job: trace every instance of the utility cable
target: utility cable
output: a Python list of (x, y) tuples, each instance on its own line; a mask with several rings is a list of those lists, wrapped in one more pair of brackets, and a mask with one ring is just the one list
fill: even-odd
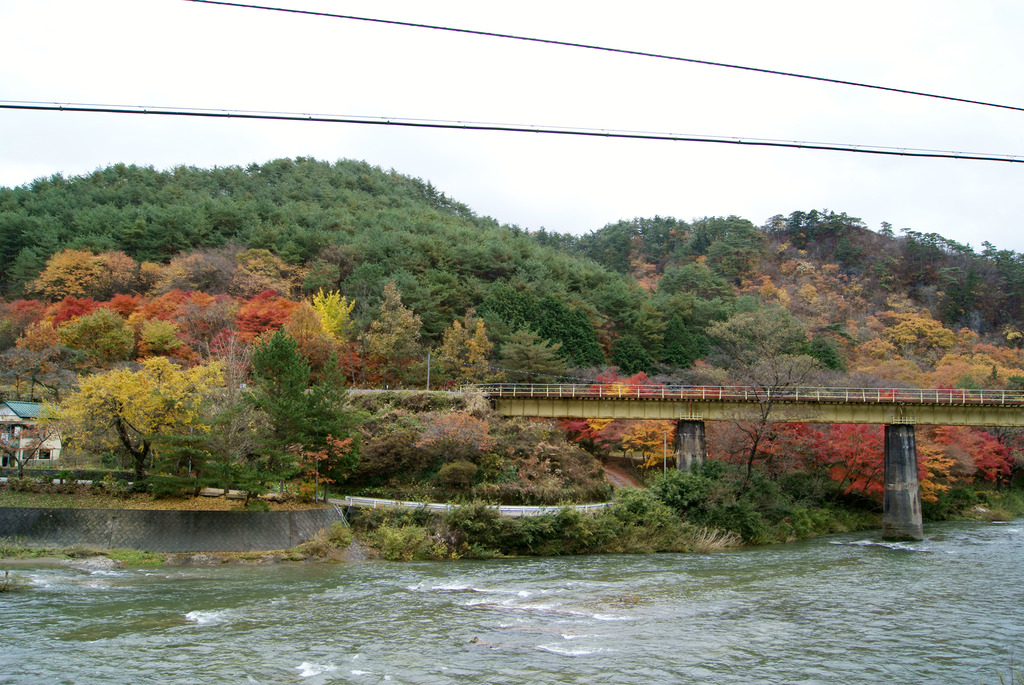
[(856, 153), (885, 156), (1023, 163), (1024, 157), (1018, 155), (964, 152), (878, 146), (712, 136), (563, 127), (548, 127), (507, 124), (349, 116), (279, 112), (278, 113), (220, 109), (175, 109), (159, 107), (134, 107), (114, 105), (68, 104), (19, 101), (0, 101), (0, 110), (23, 110), (169, 116), (228, 119), (333, 123), (437, 129), (542, 134), (597, 138), (643, 140), (671, 142), (689, 142)]
[(996, 103), (860, 82), (713, 61), (574, 42), (428, 24), (287, 8), (213, 0), (185, 0), (190, 2), (239, 8), (260, 10), (356, 21), (431, 30), (560, 46), (717, 67), (869, 89), (974, 105), (1024, 112), (1024, 107)]

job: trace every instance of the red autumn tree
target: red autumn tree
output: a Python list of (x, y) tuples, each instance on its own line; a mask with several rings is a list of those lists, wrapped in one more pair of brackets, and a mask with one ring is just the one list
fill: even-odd
[(882, 425), (834, 424), (817, 432), (813, 439), (813, 447), (819, 463), (828, 466), (830, 476), (841, 485), (846, 493), (853, 493), (869, 497), (880, 497), (884, 489), (884, 433)]
[(942, 447), (947, 456), (957, 461), (968, 475), (987, 480), (996, 481), (1008, 478), (1012, 469), (1012, 461), (1009, 448), (992, 435), (984, 431), (964, 426), (938, 426), (933, 433), (933, 439), (936, 444)]
[(615, 368), (604, 373), (598, 374), (595, 381), (590, 387), (593, 391), (600, 389), (605, 392), (611, 391), (613, 392), (620, 391), (627, 394), (631, 389), (635, 392), (638, 387), (643, 386), (654, 386), (645, 372), (639, 372), (630, 376), (620, 376)]
[(240, 337), (246, 340), (254, 340), (261, 332), (278, 330), (286, 322), (294, 310), (298, 308), (299, 303), (280, 297), (272, 290), (266, 290), (258, 295), (243, 303), (239, 309), (236, 321)]
[(52, 305), (47, 309), (47, 314), (55, 326), (59, 326), (64, 323), (74, 318), (88, 315), (94, 312), (100, 305), (91, 298), (80, 298), (72, 296), (68, 296), (59, 302)]
[(28, 300), (20, 299), (7, 303), (0, 302), (0, 319), (10, 322), (12, 335), (20, 335), (32, 324), (42, 319), (46, 310), (45, 304), (38, 300)]
[(804, 423), (778, 423), (772, 425), (772, 430), (768, 431), (759, 448), (759, 456), (763, 469), (775, 476), (801, 469), (814, 468), (817, 462), (814, 444), (819, 432)]
[(229, 331), (234, 328), (239, 306), (232, 296), (224, 295), (211, 295), (200, 292), (192, 292), (178, 307), (174, 320), (179, 325), (184, 340), (201, 354), (209, 354), (213, 338), (223, 331)]

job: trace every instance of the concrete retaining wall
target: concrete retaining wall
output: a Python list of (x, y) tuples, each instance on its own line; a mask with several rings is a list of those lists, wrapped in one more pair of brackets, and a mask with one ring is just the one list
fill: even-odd
[(134, 510), (38, 508), (0, 507), (0, 536), (28, 546), (67, 547), (78, 545), (106, 549), (124, 548), (167, 553), (196, 552), (241, 552), (286, 549), (307, 541), (319, 531), (342, 519), (334, 508), (279, 512)]

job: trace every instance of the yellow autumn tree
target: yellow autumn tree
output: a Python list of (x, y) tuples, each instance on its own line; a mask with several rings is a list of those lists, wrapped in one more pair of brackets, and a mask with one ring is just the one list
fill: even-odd
[(908, 353), (918, 353), (934, 363), (939, 359), (957, 343), (956, 334), (931, 317), (928, 313), (897, 312), (891, 311), (880, 315), (890, 323), (883, 333), (884, 337), (899, 349), (902, 349), (905, 357)]
[(79, 250), (64, 250), (51, 256), (47, 261), (46, 266), (31, 286), (47, 298), (58, 300), (68, 296), (81, 297), (91, 295), (97, 289), (104, 278), (103, 266), (92, 252)]
[(355, 305), (354, 299), (350, 301), (337, 291), (324, 292), (322, 288), (312, 297), (312, 306), (319, 317), (324, 331), (340, 341), (347, 341), (352, 334), (353, 324), (351, 317), (351, 313)]
[(463, 321), (454, 320), (451, 327), (444, 331), (441, 347), (437, 351), (438, 366), (445, 378), (457, 385), (485, 382), (492, 375), (487, 365), (493, 345), (488, 339), (484, 321), (476, 317), (475, 310), (470, 309), (466, 314)]
[(192, 429), (204, 430), (201, 408), (211, 389), (222, 385), (222, 372), (219, 361), (182, 370), (165, 357), (154, 357), (144, 361), (140, 370), (118, 369), (86, 377), (81, 381), (79, 390), (61, 404), (61, 413), (64, 433), (68, 438), (101, 450), (123, 449), (130, 455), (136, 478), (142, 480), (152, 455), (154, 435), (185, 435)]
[(129, 292), (136, 287), (138, 279), (138, 265), (134, 259), (119, 251), (96, 254), (86, 251), (69, 249), (54, 254), (47, 261), (46, 266), (31, 286), (48, 299), (58, 300), (68, 296), (107, 299), (117, 293)]

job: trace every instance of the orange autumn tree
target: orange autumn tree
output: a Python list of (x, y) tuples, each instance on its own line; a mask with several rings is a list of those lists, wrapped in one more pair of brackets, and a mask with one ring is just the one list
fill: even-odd
[(48, 259), (45, 267), (36, 280), (32, 282), (32, 287), (50, 300), (58, 300), (67, 297), (79, 297), (94, 296), (104, 278), (103, 266), (92, 252), (80, 250), (64, 250), (54, 254)]
[(336, 356), (339, 346), (337, 340), (325, 331), (317, 312), (308, 302), (301, 302), (284, 324), (284, 330), (296, 340), (299, 351), (306, 360), (315, 375), (322, 374), (333, 356), (337, 362)]
[(138, 263), (123, 252), (115, 251), (97, 254), (87, 251), (69, 249), (56, 253), (49, 258), (45, 267), (36, 280), (32, 282), (32, 287), (51, 300), (57, 300), (68, 296), (101, 298), (106, 299), (115, 294), (130, 292), (138, 283)]
[(313, 501), (320, 499), (320, 485), (326, 486), (337, 482), (339, 477), (344, 477), (354, 464), (353, 445), (353, 438), (337, 438), (329, 434), (324, 445), (319, 450), (303, 450), (299, 460), (300, 471), (303, 476), (313, 481), (314, 485)]
[(130, 317), (143, 303), (143, 299), (140, 295), (116, 294), (108, 301), (103, 305), (126, 318)]
[(620, 441), (624, 450), (640, 452), (644, 460), (640, 467), (646, 469), (661, 464), (665, 457), (666, 445), (674, 444), (676, 428), (674, 421), (644, 420), (642, 421), (634, 421), (624, 432)]
[(159, 296), (140, 303), (131, 314), (142, 320), (151, 319), (174, 320), (182, 304), (190, 295), (180, 290), (171, 290)]
[(951, 483), (956, 479), (951, 476), (951, 469), (955, 465), (955, 461), (947, 456), (935, 445), (925, 440), (918, 443), (917, 450), (918, 466), (922, 500), (926, 502), (936, 502), (940, 493), (948, 491)]
[[(606, 454), (614, 450), (622, 449), (639, 451), (646, 456), (645, 449), (656, 449), (643, 447), (645, 440), (652, 443), (664, 440), (655, 436), (656, 430), (649, 427), (639, 428), (637, 423), (652, 423), (659, 424), (659, 422), (636, 422), (606, 419), (590, 419), (585, 421), (563, 423), (571, 438), (592, 451), (602, 452)], [(639, 372), (630, 376), (620, 376), (615, 368), (598, 375), (588, 390), (608, 395), (632, 395), (658, 385), (652, 383), (646, 373)], [(625, 443), (631, 439), (630, 446)], [(633, 437), (629, 437), (632, 431)]]

